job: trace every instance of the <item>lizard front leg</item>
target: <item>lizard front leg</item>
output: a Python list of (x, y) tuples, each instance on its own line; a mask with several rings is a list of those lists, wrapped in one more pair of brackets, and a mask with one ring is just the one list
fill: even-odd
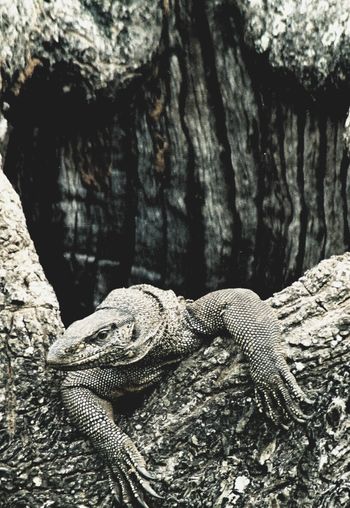
[(105, 398), (111, 395), (111, 388), (115, 383), (117, 375), (113, 369), (90, 369), (85, 371), (73, 372), (68, 375), (62, 385), (62, 400), (71, 420), (90, 440), (94, 447), (106, 462), (110, 487), (118, 502), (130, 508), (136, 506), (148, 507), (144, 497), (145, 492), (155, 497), (159, 497), (151, 486), (148, 480), (152, 478), (147, 471), (145, 461), (131, 440), (115, 423), (113, 417), (113, 410), (111, 402)]
[(264, 409), (275, 424), (281, 423), (287, 415), (302, 424), (310, 417), (303, 413), (297, 402), (302, 401), (312, 404), (297, 383), (285, 360), (281, 343), (281, 332), (279, 324), (272, 308), (252, 291), (243, 288), (220, 290), (210, 293), (188, 305), (189, 322), (191, 326), (199, 332), (212, 335), (223, 333), (229, 334), (247, 356), (249, 361), (251, 375), (255, 384), (255, 390), (256, 398), (259, 409)]

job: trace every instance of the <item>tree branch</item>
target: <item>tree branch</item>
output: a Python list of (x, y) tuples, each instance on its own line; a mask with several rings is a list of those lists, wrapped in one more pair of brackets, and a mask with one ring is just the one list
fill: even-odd
[[(349, 332), (350, 316), (350, 253), (321, 262), (298, 281), (269, 300), (281, 319), (287, 352), (299, 384), (316, 399), (314, 417), (306, 428), (292, 423), (289, 430), (277, 429), (256, 411), (252, 398), (252, 386), (243, 358), (219, 337), (185, 361), (132, 411), (124, 406), (124, 414), (118, 417), (123, 428), (132, 437), (163, 481), (160, 488), (165, 496), (161, 506), (285, 506), (291, 500), (300, 506), (326, 506), (330, 498), (340, 507), (349, 478), (349, 403), (348, 399), (350, 346)], [(45, 356), (48, 344), (62, 328), (54, 295), (44, 276), (28, 234), (18, 198), (1, 172), (0, 195), (1, 268), (0, 355), (1, 368), (0, 391), (2, 429), (0, 433), (1, 463), (1, 491), (6, 506), (104, 506), (112, 503), (102, 466), (85, 440), (72, 429), (63, 412), (58, 393), (61, 377), (45, 370)]]

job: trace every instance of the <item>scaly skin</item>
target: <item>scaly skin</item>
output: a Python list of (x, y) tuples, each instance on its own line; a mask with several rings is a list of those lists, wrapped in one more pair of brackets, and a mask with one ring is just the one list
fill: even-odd
[(112, 291), (92, 315), (72, 324), (61, 337), (50, 347), (47, 360), (52, 367), (70, 371), (62, 386), (62, 399), (73, 423), (89, 438), (96, 449), (105, 458), (110, 486), (118, 502), (128, 507), (140, 506), (147, 508), (146, 496), (159, 497), (150, 485), (151, 475), (147, 472), (145, 461), (128, 436), (123, 433), (113, 420), (112, 400), (129, 392), (139, 391), (158, 382), (171, 365), (177, 363), (201, 346), (206, 338), (224, 334), (229, 335), (241, 348), (248, 358), (255, 389), (258, 407), (265, 410), (274, 423), (283, 423), (288, 415), (302, 424), (308, 418), (300, 409), (298, 400), (309, 402), (288, 368), (281, 349), (279, 324), (270, 306), (264, 302), (252, 291), (244, 289), (229, 289), (212, 292), (194, 302), (185, 301), (182, 297), (176, 297), (172, 291), (163, 291), (148, 285), (139, 285)]

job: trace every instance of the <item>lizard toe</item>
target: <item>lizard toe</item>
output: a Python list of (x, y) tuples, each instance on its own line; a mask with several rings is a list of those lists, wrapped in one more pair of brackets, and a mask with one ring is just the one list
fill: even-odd
[(150, 495), (155, 498), (159, 499), (163, 499), (163, 496), (159, 495), (151, 486), (147, 481), (141, 479), (140, 482), (145, 491)]
[(283, 379), (293, 395), (298, 401), (308, 403), (306, 404), (312, 405), (316, 402), (307, 396), (303, 390), (299, 386), (294, 376), (290, 371), (286, 365), (281, 365), (280, 372)]
[(279, 391), (284, 401), (284, 407), (292, 419), (300, 423), (305, 423), (312, 418), (313, 415), (308, 415), (303, 412), (300, 408), (298, 404), (293, 400), (288, 391), (283, 384), (279, 387)]
[(279, 425), (280, 417), (277, 410), (276, 409), (273, 398), (272, 397), (267, 391), (263, 391), (263, 396), (267, 410), (267, 413), (269, 417), (275, 425)]
[(124, 491), (128, 493), (128, 497), (132, 499), (133, 506), (140, 506), (144, 508), (149, 508), (145, 498), (145, 493), (155, 498), (162, 499), (151, 486), (148, 480), (154, 477), (146, 470), (145, 461), (134, 445), (131, 440), (127, 440), (121, 452), (119, 460), (119, 469), (123, 478), (122, 485), (124, 485)]
[(263, 414), (264, 412), (264, 406), (262, 397), (260, 394), (260, 393), (256, 386), (255, 389), (255, 400), (258, 411)]

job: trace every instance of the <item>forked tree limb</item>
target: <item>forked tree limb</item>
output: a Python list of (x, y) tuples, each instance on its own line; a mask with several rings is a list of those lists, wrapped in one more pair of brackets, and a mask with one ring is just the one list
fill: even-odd
[[(323, 261), (301, 279), (269, 300), (281, 319), (289, 361), (301, 386), (315, 399), (314, 416), (307, 426), (291, 424), (289, 430), (277, 429), (255, 409), (251, 384), (244, 359), (228, 349), (228, 344), (220, 338), (187, 359), (132, 411), (119, 418), (121, 425), (144, 452), (149, 464), (163, 480), (158, 489), (165, 495), (162, 506), (245, 506), (297, 506), (314, 507), (345, 506), (349, 485), (349, 394), (350, 257), (349, 253)], [(0, 327), (0, 404), (1, 429), (0, 492), (6, 506), (54, 507), (108, 507), (112, 502), (104, 472), (85, 440), (72, 429), (62, 409), (58, 391), (61, 378), (45, 369), (45, 353), (54, 336), (62, 331), (56, 299), (45, 277), (27, 231), (19, 199), (1, 172), (0, 191), (1, 278)]]

